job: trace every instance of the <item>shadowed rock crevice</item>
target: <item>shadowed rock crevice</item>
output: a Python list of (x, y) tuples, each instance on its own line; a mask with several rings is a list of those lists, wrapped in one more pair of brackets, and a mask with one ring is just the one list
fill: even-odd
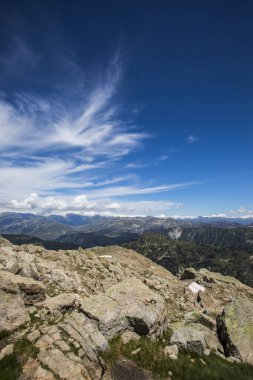
[(139, 335), (141, 336), (144, 335), (148, 335), (149, 331), (149, 329), (147, 325), (144, 320), (141, 319), (136, 317), (127, 317), (128, 322), (130, 327), (132, 327), (135, 332)]

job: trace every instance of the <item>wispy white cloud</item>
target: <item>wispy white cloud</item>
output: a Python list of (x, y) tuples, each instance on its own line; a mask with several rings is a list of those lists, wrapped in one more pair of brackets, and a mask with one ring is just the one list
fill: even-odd
[(127, 164), (126, 163), (125, 168), (130, 169), (139, 169), (150, 166), (152, 165), (147, 163), (145, 164), (146, 163), (135, 162), (131, 162)]
[(0, 99), (0, 128), (2, 137), (0, 143), (0, 149), (3, 151), (14, 149), (24, 150), (25, 149), (31, 152), (43, 152), (46, 150), (54, 151), (54, 148), (61, 149), (63, 152), (71, 148), (75, 148), (81, 150), (83, 155), (88, 154), (96, 157), (104, 155), (114, 157), (125, 155), (138, 145), (147, 135), (143, 132), (129, 131), (129, 127), (120, 116), (120, 111), (113, 103), (113, 97), (115, 94), (121, 78), (121, 69), (120, 62), (114, 59), (107, 71), (103, 82), (96, 85), (89, 95), (86, 94), (84, 104), (75, 108), (73, 104), (71, 109), (65, 110), (59, 99), (50, 101), (38, 97), (25, 94), (19, 94), (16, 98), (14, 104)]
[(198, 141), (198, 137), (192, 134), (188, 136), (187, 140), (188, 144), (191, 144), (197, 141)]
[(139, 169), (147, 167), (151, 167), (157, 165), (158, 165), (162, 162), (167, 160), (171, 158), (171, 156), (167, 155), (163, 155), (161, 156), (156, 158), (151, 161), (153, 162), (131, 162), (125, 165), (126, 168), (131, 169)]
[[(66, 190), (76, 192), (86, 188), (88, 192), (93, 192), (93, 188), (104, 188), (110, 185), (122, 182), (136, 181), (136, 176), (132, 174), (128, 174), (119, 176), (106, 176), (103, 172), (104, 161), (91, 164), (83, 164), (76, 166), (75, 162), (59, 159), (48, 158), (43, 160), (33, 161), (32, 165), (19, 166), (5, 161), (0, 165), (0, 176), (1, 180), (0, 187), (0, 199), (3, 201), (15, 197), (21, 198), (32, 192), (36, 192), (42, 194), (62, 192)], [(103, 194), (103, 190), (99, 191)]]
[(111, 196), (118, 197), (134, 195), (140, 195), (156, 193), (160, 193), (164, 192), (177, 190), (185, 188), (199, 184), (200, 182), (194, 181), (196, 182), (189, 182), (181, 183), (166, 185), (155, 186), (151, 187), (129, 186), (109, 187), (105, 189), (92, 191), (92, 196), (96, 198), (98, 198), (106, 196), (111, 197)]
[(169, 159), (171, 157), (168, 155), (162, 155), (159, 159), (159, 161), (165, 161)]

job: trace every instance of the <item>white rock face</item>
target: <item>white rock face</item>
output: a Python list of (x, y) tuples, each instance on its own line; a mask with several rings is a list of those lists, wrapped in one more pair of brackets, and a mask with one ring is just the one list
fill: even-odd
[(192, 282), (188, 287), (194, 294), (198, 294), (199, 291), (203, 291), (203, 292), (205, 291), (205, 287), (202, 286), (195, 282)]
[(168, 236), (170, 236), (172, 240), (179, 240), (180, 236), (181, 238), (182, 232), (182, 228), (178, 226), (173, 226), (175, 227), (171, 227), (171, 229), (168, 234)]

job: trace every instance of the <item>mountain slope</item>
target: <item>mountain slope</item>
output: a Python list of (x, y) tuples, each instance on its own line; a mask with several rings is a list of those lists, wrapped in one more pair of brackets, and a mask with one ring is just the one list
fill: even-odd
[(72, 243), (65, 242), (51, 241), (46, 241), (36, 237), (27, 235), (17, 234), (1, 234), (2, 237), (7, 239), (12, 243), (16, 245), (31, 244), (37, 245), (45, 248), (51, 250), (71, 250), (75, 249), (75, 250), (79, 248), (79, 245)]
[(208, 244), (220, 247), (253, 247), (253, 227), (246, 227), (224, 228), (219, 228), (211, 226), (200, 226), (196, 228), (183, 228), (179, 240), (186, 241), (190, 241), (199, 244)]
[(49, 219), (47, 217), (36, 215), (31, 214), (11, 213), (2, 213), (0, 216), (0, 234), (19, 234), (30, 235), (46, 240), (53, 240), (57, 237), (67, 232), (71, 231), (71, 227)]
[(238, 279), (248, 285), (253, 286), (253, 249), (250, 250), (234, 248), (221, 248), (208, 245), (202, 245), (184, 241), (173, 241), (169, 238), (163, 235), (157, 234), (147, 233), (135, 240), (124, 245), (129, 248), (133, 249), (166, 268), (176, 275), (185, 268), (189, 267), (193, 267), (197, 269), (204, 267), (214, 271), (222, 272), (225, 275), (230, 275)]
[(130, 233), (124, 233), (114, 236), (105, 235), (96, 233), (73, 233), (67, 234), (61, 236), (56, 239), (57, 242), (66, 243), (72, 243), (81, 247), (85, 248), (89, 248), (97, 246), (120, 245), (138, 237), (138, 234)]

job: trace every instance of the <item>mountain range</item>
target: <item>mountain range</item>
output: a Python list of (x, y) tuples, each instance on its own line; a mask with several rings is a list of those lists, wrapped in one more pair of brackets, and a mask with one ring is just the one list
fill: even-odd
[[(89, 233), (93, 232), (108, 235), (118, 235), (126, 233), (142, 234), (148, 231), (163, 233), (179, 238), (183, 231), (191, 231), (187, 237), (191, 240), (197, 235), (193, 232), (199, 231), (198, 227), (205, 227), (208, 229), (209, 226), (222, 229), (226, 228), (247, 227), (253, 225), (253, 218), (242, 219), (216, 218), (205, 218), (201, 217), (193, 219), (182, 219), (149, 217), (105, 217), (97, 215), (95, 216), (84, 216), (76, 214), (67, 214), (66, 216), (56, 215), (43, 216), (31, 214), (5, 212), (0, 214), (0, 234), (23, 234), (38, 237), (44, 240), (54, 240), (65, 234), (80, 233)], [(192, 226), (192, 230), (188, 229)]]

